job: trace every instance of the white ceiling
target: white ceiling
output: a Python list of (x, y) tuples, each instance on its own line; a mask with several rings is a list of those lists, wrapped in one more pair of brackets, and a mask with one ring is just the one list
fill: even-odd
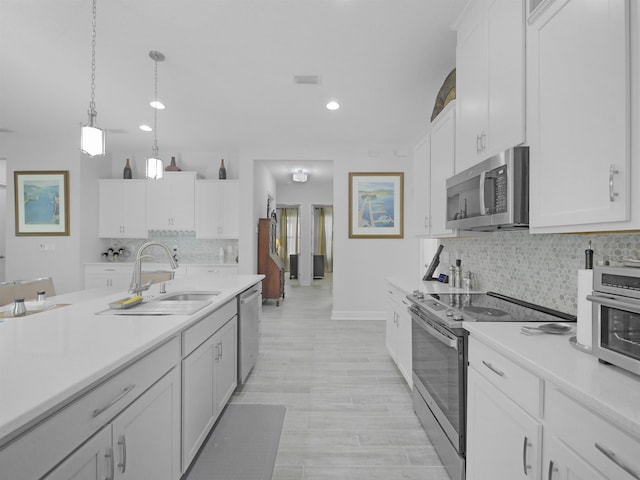
[[(280, 144), (288, 142), (305, 145), (342, 144), (375, 145), (392, 142), (404, 149), (415, 142), (428, 123), (437, 91), (454, 63), (455, 35), (450, 26), (462, 9), (466, 0), (98, 0), (96, 96), (98, 126), (109, 129), (108, 151), (150, 151), (154, 135), (137, 129), (141, 123), (153, 124), (153, 111), (147, 103), (153, 98), (154, 64), (147, 54), (151, 49), (163, 52), (167, 60), (159, 65), (158, 95), (168, 108), (158, 113), (158, 141), (161, 151), (213, 151), (237, 148), (244, 144)], [(62, 141), (87, 118), (90, 90), (91, 0), (0, 0), (0, 132), (0, 145), (5, 135), (54, 135)], [(320, 75), (320, 85), (295, 85), (294, 74)], [(337, 99), (343, 107), (331, 113), (324, 106), (331, 99)], [(78, 143), (75, 136), (67, 141)]]

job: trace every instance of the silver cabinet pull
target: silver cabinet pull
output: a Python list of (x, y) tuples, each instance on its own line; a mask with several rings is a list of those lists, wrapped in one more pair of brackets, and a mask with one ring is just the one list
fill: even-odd
[(558, 470), (555, 466), (553, 460), (550, 460), (549, 465), (548, 476), (548, 480), (552, 480), (553, 474), (553, 473), (558, 471)]
[(485, 366), (498, 375), (502, 377), (506, 376), (505, 375), (504, 372), (500, 370), (495, 367), (490, 363), (484, 360), (482, 360), (482, 362)]
[(219, 346), (217, 343), (215, 346), (214, 344), (215, 354), (215, 361), (218, 362), (220, 358), (219, 351)]
[(619, 170), (616, 169), (614, 164), (611, 164), (610, 168), (609, 181), (609, 190), (610, 202), (614, 202), (615, 198), (615, 197), (619, 195), (617, 192), (614, 192), (614, 175), (619, 174)]
[(531, 467), (532, 466), (527, 464), (527, 450), (530, 445), (531, 447), (531, 443), (528, 440), (527, 436), (524, 437), (523, 450), (523, 467), (524, 475), (526, 476), (528, 475), (528, 471)]
[(127, 458), (126, 439), (125, 435), (121, 435), (118, 440), (117, 444), (120, 449), (120, 456), (121, 460), (118, 464), (118, 468), (123, 475), (126, 470)]
[(479, 133), (476, 138), (476, 153), (480, 153), (482, 149), (481, 144), (481, 136)]
[(107, 477), (105, 477), (105, 480), (113, 480), (115, 472), (114, 467), (113, 451), (111, 447), (108, 447), (105, 454), (105, 458), (106, 462), (107, 470), (109, 472)]
[(635, 479), (640, 480), (640, 475), (628, 466), (621, 460), (616, 456), (614, 452), (600, 445), (596, 442), (594, 444), (595, 448), (605, 455), (606, 457)]
[(224, 357), (223, 356), (223, 346), (222, 342), (219, 343), (220, 349), (220, 358)]
[(96, 417), (102, 413), (116, 403), (125, 396), (132, 390), (135, 388), (135, 384), (132, 384), (126, 387), (125, 387), (123, 391), (104, 406), (100, 408), (93, 410), (92, 417)]

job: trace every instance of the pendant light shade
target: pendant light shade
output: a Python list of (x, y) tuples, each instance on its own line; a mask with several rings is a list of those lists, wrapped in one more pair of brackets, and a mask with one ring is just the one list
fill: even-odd
[(89, 156), (104, 155), (106, 151), (106, 132), (98, 127), (95, 121), (97, 114), (95, 107), (95, 95), (96, 39), (96, 6), (97, 0), (93, 0), (92, 17), (92, 53), (91, 76), (91, 96), (88, 113), (88, 123), (82, 126), (81, 133), (81, 150)]
[(155, 77), (154, 100), (151, 104), (154, 109), (154, 143), (152, 149), (152, 153), (151, 157), (147, 159), (146, 166), (146, 177), (149, 179), (162, 179), (164, 168), (162, 160), (159, 158), (157, 138), (157, 113), (160, 108), (153, 105), (156, 102), (162, 105), (162, 109), (165, 109), (161, 102), (158, 102), (158, 97), (157, 93), (158, 89), (158, 62), (164, 61), (165, 57), (161, 52), (155, 51), (149, 51), (149, 57), (155, 62)]

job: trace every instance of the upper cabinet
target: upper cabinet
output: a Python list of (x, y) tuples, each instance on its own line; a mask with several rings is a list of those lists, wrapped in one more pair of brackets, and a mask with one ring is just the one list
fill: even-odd
[(147, 234), (146, 227), (146, 180), (99, 180), (98, 184), (99, 196), (98, 233), (99, 238), (146, 238)]
[(525, 51), (524, 0), (472, 0), (456, 24), (457, 36), (456, 61), (457, 75), (456, 95), (457, 99), (456, 128), (456, 173), (461, 171), (503, 150), (525, 142)]
[(630, 25), (629, 4), (628, 0), (601, 0), (594, 2), (579, 0), (543, 1), (529, 17), (527, 31), (527, 138), (530, 146), (531, 168), (530, 226), (532, 233), (612, 230), (640, 228), (640, 215), (636, 211), (634, 220), (630, 209), (630, 187), (631, 179), (630, 158), (630, 110), (633, 99), (637, 115), (637, 98), (630, 97)]
[(195, 185), (195, 224), (196, 238), (239, 238), (239, 180), (196, 180)]
[(196, 172), (165, 172), (162, 179), (147, 182), (147, 230), (182, 230), (193, 231), (195, 227), (194, 215), (195, 197), (195, 188)]
[(445, 237), (455, 235), (455, 231), (446, 228), (446, 179), (454, 175), (456, 138), (455, 123), (455, 102), (450, 102), (436, 118), (432, 123), (428, 132), (414, 148), (414, 190), (415, 194), (416, 230), (418, 236), (429, 237)]

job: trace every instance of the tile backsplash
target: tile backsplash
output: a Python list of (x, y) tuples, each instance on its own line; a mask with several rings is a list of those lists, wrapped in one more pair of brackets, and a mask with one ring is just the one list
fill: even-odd
[[(636, 258), (636, 254), (640, 254), (640, 233), (602, 234), (554, 234), (534, 235), (526, 231), (504, 231), (477, 237), (441, 239), (452, 263), (459, 257), (462, 261), (462, 269), (474, 272), (477, 287), (489, 291), (493, 291), (575, 315), (576, 314), (577, 270), (584, 268), (586, 251), (590, 240), (594, 251), (594, 265), (606, 260), (614, 264), (626, 258)], [(448, 265), (441, 265), (440, 271), (446, 272)]]
[[(190, 263), (223, 264), (235, 264), (238, 256), (238, 239), (195, 239), (195, 232), (189, 231), (150, 231), (147, 239), (109, 239), (104, 241), (104, 249), (112, 248), (116, 249), (123, 248), (127, 255), (124, 259), (121, 258), (117, 261), (133, 261), (140, 246), (149, 241), (156, 241), (164, 243), (172, 250), (177, 249), (177, 257), (179, 262)], [(161, 255), (158, 259), (159, 262), (167, 262)], [(96, 252), (100, 259), (102, 252)]]

